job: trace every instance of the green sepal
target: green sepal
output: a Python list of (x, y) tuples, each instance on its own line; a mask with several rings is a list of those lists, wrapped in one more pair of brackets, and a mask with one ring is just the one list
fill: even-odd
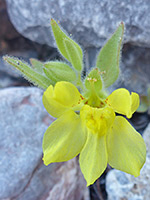
[(101, 77), (101, 73), (98, 68), (94, 68), (94, 70), (93, 68), (87, 76), (84, 83), (86, 88), (85, 95), (87, 97), (92, 95), (92, 96), (96, 95), (96, 96), (101, 98), (104, 99), (108, 96), (107, 92), (103, 87), (103, 85)]
[(150, 87), (148, 84), (147, 95), (148, 96), (141, 95), (140, 98), (140, 105), (137, 110), (137, 112), (144, 113), (142, 112), (147, 112), (147, 110), (149, 115), (150, 113)]
[(142, 113), (147, 111), (149, 107), (148, 99), (147, 96), (140, 96), (140, 104), (137, 110), (137, 112), (138, 112)]
[(89, 90), (93, 89), (93, 85), (95, 90), (96, 91), (100, 91), (102, 88), (102, 82), (99, 69), (98, 68), (94, 68), (88, 75), (85, 80), (85, 87)]
[(55, 83), (59, 81), (63, 81), (74, 82), (76, 79), (76, 74), (74, 70), (69, 66), (65, 63), (60, 62), (56, 62), (52, 61), (54, 62), (48, 62), (44, 64), (44, 66), (43, 70), (46, 76), (50, 79)]
[(20, 71), (27, 80), (31, 82), (35, 85), (46, 90), (49, 85), (53, 84), (53, 82), (45, 76), (40, 74), (37, 72), (31, 67), (26, 63), (23, 62), (17, 58), (13, 57), (5, 56), (3, 58), (6, 62), (10, 64)]
[(83, 96), (87, 99), (88, 105), (91, 105), (93, 107), (103, 107), (105, 104), (102, 99), (105, 99), (107, 96), (106, 91), (104, 90), (101, 78), (99, 69), (97, 68), (95, 68), (90, 71), (90, 72), (87, 76), (84, 83), (85, 84), (85, 88), (86, 88), (83, 93), (84, 93)]
[(82, 65), (83, 55), (81, 47), (69, 37), (64, 33), (54, 19), (51, 19), (51, 25), (54, 36), (54, 37), (56, 41), (57, 46), (60, 52), (73, 66), (76, 70), (81, 71), (82, 69)]
[(147, 93), (148, 104), (150, 108), (150, 86), (148, 86)]
[(43, 62), (40, 61), (36, 59), (32, 58), (30, 58), (30, 62), (32, 66), (35, 70), (36, 71), (41, 74), (43, 73)]
[(98, 55), (96, 63), (96, 67), (98, 67), (103, 74), (101, 75), (104, 83), (105, 88), (109, 87), (111, 85), (117, 80), (119, 73), (119, 65), (121, 46), (123, 38), (124, 30), (124, 24), (121, 22), (119, 26), (112, 36), (103, 47)]

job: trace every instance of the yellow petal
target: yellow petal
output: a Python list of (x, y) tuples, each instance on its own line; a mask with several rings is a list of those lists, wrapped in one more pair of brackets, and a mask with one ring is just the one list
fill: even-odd
[(106, 142), (105, 135), (100, 137), (97, 136), (99, 135), (94, 134), (89, 131), (88, 133), (88, 137), (83, 149), (82, 150), (80, 154), (79, 161), (81, 170), (87, 182), (87, 186), (91, 185), (92, 184), (99, 178), (106, 168), (107, 164), (107, 159)]
[(115, 119), (114, 123), (107, 136), (107, 142), (108, 158), (108, 162), (112, 167), (128, 173), (133, 175), (136, 177), (140, 175), (140, 170), (145, 162), (146, 156), (146, 147), (144, 141), (142, 137), (130, 124), (126, 119), (118, 115)]
[(43, 102), (44, 106), (48, 112), (50, 114), (55, 117), (59, 117), (60, 116), (66, 111), (69, 109), (71, 109), (79, 104), (80, 104), (82, 96), (81, 95), (76, 87), (72, 84), (68, 82), (62, 81), (61, 82), (57, 82), (54, 88), (53, 87), (52, 85), (48, 87), (48, 89), (44, 92), (43, 97)]
[(73, 84), (69, 82), (62, 81), (57, 83), (56, 82), (54, 93), (54, 99), (61, 104), (68, 107), (71, 107), (77, 104), (78, 104), (80, 97), (81, 94), (80, 94), (78, 90)]
[(123, 88), (121, 88), (116, 90), (110, 94), (106, 100), (106, 102), (115, 112), (125, 115), (129, 118), (131, 118), (133, 113), (135, 112), (139, 105), (139, 98), (138, 94), (134, 93), (133, 93), (130, 95), (129, 91)]
[(44, 135), (43, 142), (43, 149), (44, 157), (43, 155), (44, 164), (47, 165), (54, 162), (61, 162), (69, 160), (78, 155), (81, 151), (86, 139), (86, 137), (83, 130), (82, 129), (81, 123), (80, 116), (76, 114), (72, 111), (69, 111), (52, 123), (45, 133)]
[(139, 95), (136, 93), (132, 92), (131, 95), (132, 102), (131, 107), (131, 113), (133, 113), (138, 109), (140, 102)]

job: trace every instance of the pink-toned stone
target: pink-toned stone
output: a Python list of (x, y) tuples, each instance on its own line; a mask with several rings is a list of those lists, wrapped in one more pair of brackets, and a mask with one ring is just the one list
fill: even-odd
[(73, 159), (65, 163), (59, 164), (58, 163), (59, 167), (54, 173), (55, 178), (57, 175), (59, 178), (59, 180), (55, 184), (50, 190), (47, 198), (45, 199), (48, 200), (89, 200), (89, 192), (87, 187), (86, 186), (86, 182), (84, 179), (82, 174), (81, 173), (78, 163), (78, 159), (76, 158)]

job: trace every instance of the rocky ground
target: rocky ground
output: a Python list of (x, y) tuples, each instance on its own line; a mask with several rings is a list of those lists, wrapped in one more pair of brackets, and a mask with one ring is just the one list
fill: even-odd
[(61, 58), (55, 48), (55, 44), (52, 38), (50, 29), (49, 20), (52, 17), (60, 21), (61, 25), (71, 34), (73, 38), (81, 44), (84, 49), (85, 64), (87, 69), (95, 65), (94, 60), (97, 53), (107, 38), (115, 29), (117, 24), (121, 21), (125, 21), (126, 29), (123, 49), (122, 52), (122, 60), (120, 64), (121, 70), (120, 77), (110, 90), (120, 87), (125, 87), (131, 91), (136, 91), (141, 95), (146, 94), (147, 88), (150, 81), (150, 11), (150, 4), (148, 0), (144, 1), (137, 0), (134, 5), (129, 1), (112, 1), (108, 2), (104, 0), (100, 1), (89, 1), (85, 0), (81, 1), (48, 0), (35, 2), (34, 0), (19, 1), (11, 0), (0, 0), (0, 94), (0, 175), (0, 200), (91, 200), (150, 200), (150, 194), (149, 188), (150, 180), (150, 149), (149, 145), (150, 141), (150, 118), (147, 112), (143, 113), (135, 113), (131, 120), (133, 125), (143, 136), (147, 145), (147, 160), (139, 178), (135, 178), (122, 172), (112, 169), (108, 166), (105, 172), (99, 180), (87, 189), (85, 181), (80, 171), (77, 158), (65, 163), (53, 164), (45, 168), (42, 162), (42, 138), (46, 129), (54, 119), (47, 114), (42, 104), (42, 95), (43, 91), (33, 86), (27, 81), (12, 67), (3, 62), (2, 56), (6, 54), (16, 56), (28, 62), (30, 57), (37, 58), (42, 61)]

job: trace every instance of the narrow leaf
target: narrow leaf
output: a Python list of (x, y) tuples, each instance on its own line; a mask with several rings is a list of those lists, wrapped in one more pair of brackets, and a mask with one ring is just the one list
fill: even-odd
[[(62, 55), (70, 62), (76, 70), (82, 70), (82, 65), (83, 55), (81, 47), (69, 37), (64, 33), (54, 19), (51, 19), (51, 25), (52, 29), (56, 42), (58, 48)], [(76, 62), (75, 60), (76, 58)]]
[(44, 64), (44, 68), (43, 69), (47, 77), (53, 81), (53, 82), (64, 81), (72, 82), (76, 80), (76, 74), (74, 70), (69, 67), (71, 66), (69, 66), (65, 63), (60, 62), (56, 62), (52, 61), (54, 62), (48, 62)]
[(67, 55), (68, 53), (69, 60), (72, 64), (75, 69), (79, 71), (83, 70), (82, 69), (82, 58), (83, 60), (82, 52), (78, 51), (77, 46), (73, 44), (72, 40), (64, 39), (64, 43), (66, 48)]
[(42, 62), (36, 59), (32, 58), (31, 57), (30, 62), (32, 66), (35, 70), (36, 71), (40, 73), (41, 75), (43, 72), (43, 62)]
[(100, 69), (101, 72), (105, 72), (101, 75), (103, 80), (103, 81), (106, 88), (113, 84), (117, 79), (119, 74), (119, 67), (120, 53), (121, 47), (124, 31), (124, 25), (125, 24), (121, 23), (110, 39), (107, 42), (101, 50), (97, 58), (96, 66)]
[(50, 85), (54, 83), (51, 80), (44, 76), (34, 71), (28, 64), (24, 63), (18, 59), (13, 57), (5, 56), (4, 55), (3, 59), (10, 64), (20, 71), (24, 76), (24, 77), (35, 85), (39, 86), (41, 88), (45, 89)]

